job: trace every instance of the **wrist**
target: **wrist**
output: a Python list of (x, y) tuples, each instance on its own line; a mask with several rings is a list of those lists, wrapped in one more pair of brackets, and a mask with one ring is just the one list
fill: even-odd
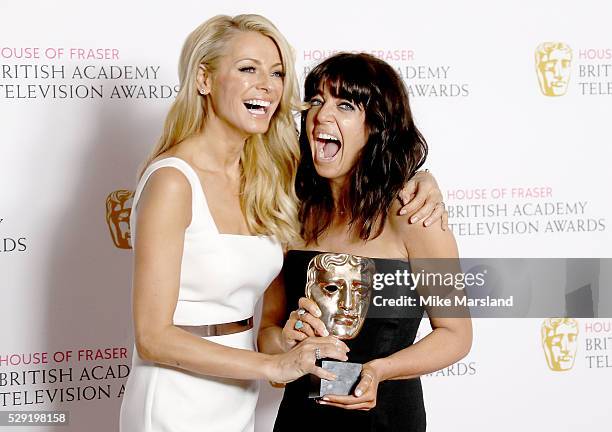
[(277, 363), (275, 360), (275, 355), (266, 354), (262, 354), (261, 367), (260, 369), (263, 373), (263, 378), (268, 381), (275, 382), (278, 375), (277, 370)]
[(390, 379), (389, 372), (389, 360), (386, 358), (381, 358), (377, 359), (365, 364), (376, 374), (376, 379), (380, 382)]

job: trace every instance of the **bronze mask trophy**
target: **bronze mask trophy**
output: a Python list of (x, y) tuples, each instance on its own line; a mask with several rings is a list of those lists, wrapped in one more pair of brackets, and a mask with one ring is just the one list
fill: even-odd
[[(321, 313), (321, 318), (330, 334), (344, 340), (354, 339), (359, 333), (365, 321), (372, 293), (372, 282), (375, 271), (375, 265), (373, 259), (342, 253), (323, 253), (315, 256), (308, 265), (305, 296), (317, 303)], [(320, 366), (337, 375), (336, 381), (323, 380), (311, 374), (310, 398), (318, 398), (328, 394), (347, 395), (352, 392), (358, 381), (362, 368), (362, 364), (327, 360), (323, 359)]]

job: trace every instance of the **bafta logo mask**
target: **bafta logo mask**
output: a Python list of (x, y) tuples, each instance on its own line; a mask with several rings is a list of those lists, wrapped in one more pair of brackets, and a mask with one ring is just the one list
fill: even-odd
[(569, 370), (573, 367), (577, 350), (578, 324), (577, 320), (572, 318), (551, 318), (544, 321), (542, 325), (542, 342), (548, 366), (552, 371), (565, 371)]
[(118, 190), (109, 194), (106, 201), (106, 220), (114, 243), (117, 248), (127, 249), (131, 249), (130, 225), (129, 225), (133, 195), (133, 192), (126, 190)]
[(370, 302), (373, 277), (375, 270), (374, 261), (368, 258), (339, 253), (324, 253), (316, 256), (310, 261), (307, 272), (307, 281), (305, 289), (305, 296), (317, 303), (322, 313), (321, 319), (330, 333), (341, 339), (351, 339), (357, 336), (364, 322)]
[(560, 42), (546, 42), (541, 44), (536, 48), (535, 57), (536, 68), (540, 89), (543, 94), (547, 96), (561, 96), (566, 93), (570, 77), (570, 70), (572, 58), (572, 50), (567, 44)]

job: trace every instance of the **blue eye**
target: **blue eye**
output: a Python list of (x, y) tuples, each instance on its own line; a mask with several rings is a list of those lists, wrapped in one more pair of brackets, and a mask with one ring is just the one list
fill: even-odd
[(310, 106), (318, 106), (322, 105), (323, 101), (318, 98), (312, 98), (309, 102)]
[(343, 102), (339, 104), (339, 107), (344, 110), (349, 111), (354, 111), (355, 109), (355, 107), (351, 104), (347, 102)]
[(285, 73), (281, 71), (277, 71), (272, 73), (272, 76), (280, 78), (284, 78), (285, 74)]

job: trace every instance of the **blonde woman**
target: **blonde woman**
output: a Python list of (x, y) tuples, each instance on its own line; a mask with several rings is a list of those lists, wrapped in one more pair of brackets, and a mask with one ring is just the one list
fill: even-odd
[(121, 411), (121, 430), (125, 432), (142, 431), (252, 431), (258, 379), (287, 383), (309, 373), (333, 380), (329, 373), (315, 366), (315, 358), (321, 356), (346, 360), (347, 345), (331, 337), (314, 338), (285, 353), (271, 355), (254, 352), (252, 323), (253, 307), (282, 267), (283, 245), (298, 236), (297, 199), (293, 188), (300, 153), (291, 110), (298, 108), (298, 92), (291, 49), (284, 38), (268, 20), (258, 15), (242, 15), (234, 17), (217, 16), (202, 24), (189, 35), (181, 54), (179, 70), (181, 89), (167, 117), (161, 139), (146, 164), (135, 194), (131, 222), (134, 251), (133, 308), (136, 348)]

